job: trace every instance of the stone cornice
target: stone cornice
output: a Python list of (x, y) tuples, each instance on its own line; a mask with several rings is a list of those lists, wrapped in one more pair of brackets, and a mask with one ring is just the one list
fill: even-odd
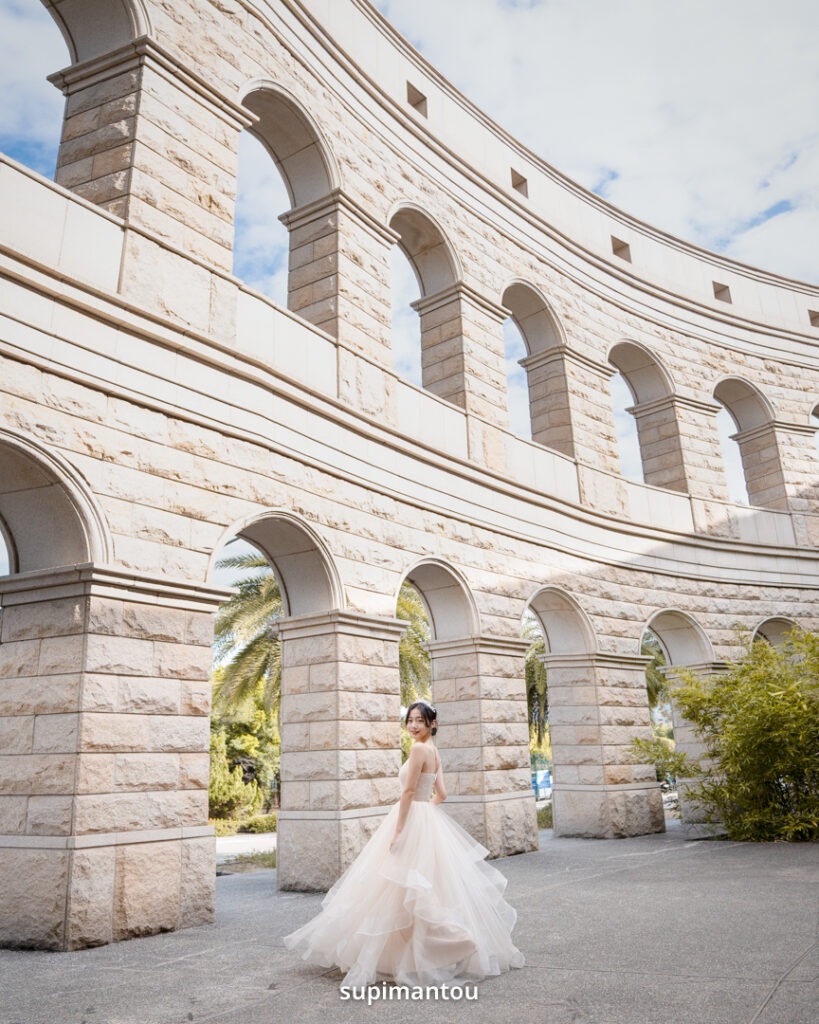
[(628, 668), (636, 670), (644, 669), (652, 660), (651, 656), (637, 655), (631, 655), (596, 652), (561, 653), (557, 652), (539, 656), (543, 664), (548, 668), (564, 668), (588, 666), (594, 668), (604, 668), (611, 667)]
[(219, 116), (237, 130), (251, 126), (258, 120), (257, 116), (213, 87), (208, 81), (181, 61), (178, 57), (147, 36), (143, 36), (123, 46), (106, 54), (73, 65), (49, 76), (48, 80), (60, 89), (66, 96), (131, 70), (137, 70), (148, 65), (177, 87), (181, 84)]
[(498, 637), (482, 635), (451, 639), (429, 641), (426, 646), (433, 658), (457, 656), (468, 654), (485, 654), (523, 657), (532, 641), (510, 637)]
[(133, 571), (91, 563), (84, 563), (52, 569), (38, 570), (0, 578), (0, 593), (4, 606), (26, 604), (62, 597), (97, 596), (156, 604), (165, 607), (182, 607), (209, 610), (228, 599), (233, 594), (233, 590), (166, 577), (158, 577)]
[(617, 372), (615, 368), (609, 364), (600, 361), (567, 345), (558, 345), (541, 352), (534, 353), (519, 360), (519, 364), (528, 371), (545, 366), (553, 362), (563, 361), (570, 362), (605, 379), (611, 378)]
[(628, 411), (637, 417), (672, 408), (681, 408), (698, 413), (713, 416), (717, 415), (722, 407), (719, 403), (707, 401), (677, 394), (669, 394), (660, 398), (634, 405)]
[(298, 639), (334, 633), (397, 641), (408, 625), (404, 620), (338, 609), (329, 611), (284, 618), (275, 623), (275, 629), (283, 639)]
[(376, 219), (359, 203), (341, 189), (336, 189), (325, 196), (280, 215), (278, 219), (290, 230), (323, 218), (342, 210), (355, 219), (367, 230), (380, 241), (390, 246), (400, 241), (400, 235)]
[(422, 315), (444, 306), (456, 300), (474, 306), (486, 315), (500, 323), (509, 317), (509, 312), (499, 304), (481, 294), (468, 285), (462, 282), (456, 282), (450, 286), (430, 295), (423, 296), (411, 304), (412, 308)]

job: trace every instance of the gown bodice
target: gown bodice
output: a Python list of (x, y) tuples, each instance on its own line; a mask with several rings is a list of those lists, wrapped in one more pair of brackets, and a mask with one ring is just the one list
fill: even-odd
[[(435, 779), (438, 772), (422, 772), (419, 777), (413, 799), (413, 802), (427, 802), (432, 795)], [(403, 791), (408, 769), (408, 762), (405, 762), (401, 767), (398, 774), (399, 781)]]

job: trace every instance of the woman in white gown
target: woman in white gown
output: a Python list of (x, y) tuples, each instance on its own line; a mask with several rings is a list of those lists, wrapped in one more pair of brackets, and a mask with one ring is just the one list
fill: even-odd
[(398, 772), (403, 793), (359, 855), (328, 892), (318, 915), (283, 941), (310, 962), (344, 971), (343, 986), (365, 986), (385, 977), (406, 985), (441, 985), (457, 979), (478, 979), (524, 965), (524, 958), (510, 940), (517, 913), (503, 898), (507, 880), (484, 860), (488, 852), (437, 806), (447, 798), (440, 757), (431, 739), (437, 731), (436, 710), (425, 702), (416, 702), (407, 710), (406, 725), (414, 742), (408, 759)]

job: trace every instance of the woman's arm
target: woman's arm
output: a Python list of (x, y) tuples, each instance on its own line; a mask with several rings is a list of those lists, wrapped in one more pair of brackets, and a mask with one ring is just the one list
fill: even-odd
[(415, 793), (418, 781), (425, 762), (425, 754), (420, 744), (414, 744), (410, 752), (406, 784), (402, 792), (399, 804), (399, 810), (395, 833), (391, 843), (391, 849), (393, 849), (404, 827)]

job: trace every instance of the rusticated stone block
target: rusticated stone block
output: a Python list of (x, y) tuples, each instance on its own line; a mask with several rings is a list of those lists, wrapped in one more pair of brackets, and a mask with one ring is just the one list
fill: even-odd
[(73, 803), (73, 796), (31, 796), (28, 801), (26, 830), (27, 834), (34, 835), (65, 836), (71, 834)]
[(0, 847), (0, 945), (5, 946), (53, 950), (64, 949), (65, 939), (66, 898), (69, 872), (69, 852), (62, 850)]
[(19, 794), (61, 794), (73, 792), (76, 755), (66, 754), (43, 754), (41, 755), (19, 755), (8, 757), (0, 756), (0, 792), (10, 795)]
[[(326, 891), (335, 881), (343, 870), (339, 836), (340, 822), (333, 820), (294, 819), (280, 815), (277, 828), (278, 834), (277, 885), (281, 890), (312, 891)], [(360, 834), (356, 825), (357, 841)]]
[(112, 931), (114, 941), (173, 930), (180, 924), (181, 868), (181, 841), (136, 844), (118, 847), (116, 851), (116, 870)]
[(211, 923), (215, 918), (215, 836), (206, 836), (198, 838), (183, 839), (181, 843), (181, 866), (179, 928)]
[(81, 949), (110, 943), (113, 939), (113, 916), (115, 887), (116, 847), (103, 847), (73, 851), (71, 861), (70, 889), (68, 899), (68, 929), (66, 949)]
[(28, 754), (32, 752), (34, 732), (34, 716), (21, 715), (17, 717), (0, 717), (0, 749), (3, 755)]
[(3, 643), (23, 640), (81, 633), (84, 627), (84, 600), (77, 598), (66, 598), (43, 602), (38, 602), (4, 608), (2, 623)]
[(28, 798), (24, 796), (0, 796), (0, 835), (22, 834), (25, 832)]
[[(81, 675), (62, 675), (50, 677), (46, 686), (38, 676), (21, 678), (3, 678), (0, 687), (0, 714), (9, 716), (57, 713), (77, 710), (81, 679)], [(1, 652), (7, 645), (0, 645)]]

